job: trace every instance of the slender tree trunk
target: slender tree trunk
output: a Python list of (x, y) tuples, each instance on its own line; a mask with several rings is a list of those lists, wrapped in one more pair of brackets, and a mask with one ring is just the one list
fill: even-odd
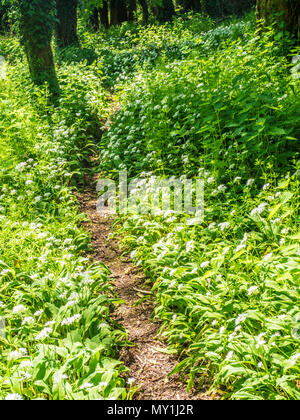
[(147, 0), (138, 0), (141, 6), (143, 14), (143, 22), (146, 23), (148, 22), (149, 18), (149, 10)]
[(109, 10), (108, 1), (104, 0), (103, 0), (103, 4), (101, 8), (99, 8), (100, 20), (101, 25), (106, 28), (110, 27), (109, 26)]
[[(292, 34), (299, 43), (300, 25), (300, 0), (257, 0), (257, 18), (260, 20), (264, 20), (265, 25), (270, 25), (274, 20), (279, 22), (282, 21), (284, 22), (285, 29)], [(259, 22), (260, 26), (262, 24)]]
[(91, 15), (90, 20), (90, 24), (94, 32), (97, 32), (99, 29), (100, 25), (99, 14), (99, 9), (95, 7)]
[(153, 11), (159, 21), (163, 23), (171, 20), (175, 14), (175, 9), (174, 5), (173, 0), (162, 0), (160, 4), (153, 6)]
[(135, 20), (135, 14), (137, 10), (137, 4), (136, 0), (128, 0), (128, 20), (132, 22), (133, 21)]
[(257, 0), (234, 0), (234, 3), (233, 12), (239, 15), (241, 15), (246, 12), (247, 12), (253, 8), (255, 7), (256, 1)]
[(57, 96), (59, 92), (59, 86), (54, 63), (53, 55), (51, 47), (51, 43), (54, 21), (53, 14), (55, 7), (55, 2), (51, 0), (38, 0), (31, 4), (26, 0), (20, 0), (18, 4), (20, 15), (20, 26), (21, 42), (24, 47), (28, 62), (31, 77), (34, 83), (38, 85), (42, 85), (47, 82), (53, 96)]
[(9, 29), (9, 21), (8, 17), (9, 7), (6, 5), (1, 5), (1, 1), (0, 3), (0, 32), (7, 32)]
[[(215, 18), (221, 18), (232, 14), (236, 14), (240, 15), (250, 10), (255, 6), (256, 0), (200, 0), (200, 9), (204, 12)], [(198, 0), (180, 0), (181, 2), (185, 2), (189, 3)]]
[(200, 11), (201, 9), (201, 0), (179, 0), (178, 3), (182, 8), (184, 12), (190, 11), (192, 10), (196, 11)]
[(77, 10), (78, 0), (56, 0), (57, 13), (57, 17), (58, 21), (56, 24), (56, 36), (58, 45), (63, 48), (67, 47), (71, 45), (79, 43), (77, 32)]
[(125, 21), (127, 21), (128, 17), (127, 10), (126, 1), (124, 0), (111, 0), (110, 3), (110, 24), (113, 25), (118, 25)]

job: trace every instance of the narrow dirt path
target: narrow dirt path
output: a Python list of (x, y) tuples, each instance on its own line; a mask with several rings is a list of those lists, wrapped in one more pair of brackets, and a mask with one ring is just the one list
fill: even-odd
[(134, 398), (138, 400), (203, 400), (212, 399), (204, 394), (207, 387), (201, 392), (187, 393), (185, 386), (179, 375), (168, 378), (168, 374), (176, 365), (177, 361), (173, 356), (162, 353), (156, 349), (166, 349), (166, 345), (159, 341), (156, 336), (159, 328), (159, 323), (150, 321), (154, 306), (153, 299), (148, 299), (137, 305), (133, 305), (141, 296), (140, 290), (144, 291), (144, 295), (149, 296), (150, 291), (145, 289), (144, 282), (145, 278), (138, 268), (128, 259), (121, 258), (122, 253), (119, 248), (116, 240), (110, 240), (109, 236), (112, 231), (112, 221), (101, 218), (96, 209), (96, 190), (87, 190), (77, 194), (82, 212), (88, 215), (90, 221), (86, 223), (86, 228), (92, 232), (92, 244), (94, 249), (93, 260), (105, 263), (110, 269), (112, 273), (112, 280), (118, 297), (127, 302), (116, 309), (112, 317), (126, 328), (130, 340), (136, 346), (123, 348), (120, 355), (121, 359), (130, 370), (130, 376), (135, 379), (134, 385), (139, 386), (139, 391)]

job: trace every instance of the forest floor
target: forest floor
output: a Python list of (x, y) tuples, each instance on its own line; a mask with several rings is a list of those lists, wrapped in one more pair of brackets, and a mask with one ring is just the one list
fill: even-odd
[(87, 189), (76, 194), (80, 204), (80, 210), (88, 216), (89, 220), (86, 224), (86, 228), (91, 232), (93, 251), (92, 257), (94, 261), (104, 263), (109, 267), (113, 284), (118, 297), (125, 302), (112, 314), (112, 318), (126, 329), (129, 341), (134, 344), (130, 347), (125, 347), (121, 350), (120, 358), (130, 370), (130, 375), (134, 381), (134, 386), (139, 389), (134, 398), (138, 400), (208, 400), (217, 398), (208, 395), (209, 384), (205, 381), (200, 392), (195, 390), (190, 393), (187, 392), (186, 387), (179, 374), (169, 377), (168, 375), (179, 361), (174, 356), (166, 353), (168, 347), (157, 338), (160, 323), (151, 319), (154, 307), (154, 303), (149, 289), (145, 289), (144, 283), (145, 279), (143, 272), (133, 265), (128, 256), (123, 256), (117, 240), (111, 238), (113, 218), (105, 218), (97, 212), (96, 206), (97, 194), (95, 189)]

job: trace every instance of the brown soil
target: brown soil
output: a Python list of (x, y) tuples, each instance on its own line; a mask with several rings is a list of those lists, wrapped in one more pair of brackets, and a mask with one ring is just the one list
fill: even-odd
[[(138, 400), (202, 400), (213, 399), (205, 393), (207, 387), (200, 392), (187, 393), (185, 385), (179, 375), (168, 377), (169, 372), (175, 367), (178, 361), (174, 356), (162, 353), (157, 350), (166, 350), (166, 345), (160, 341), (157, 335), (160, 324), (151, 320), (154, 304), (150, 290), (145, 289), (145, 278), (138, 268), (133, 265), (129, 258), (123, 258), (117, 241), (109, 238), (112, 231), (112, 220), (101, 216), (96, 209), (96, 191), (88, 190), (77, 194), (80, 205), (81, 211), (88, 215), (89, 219), (86, 226), (91, 232), (94, 251), (92, 255), (93, 259), (105, 263), (110, 269), (112, 273), (112, 280), (118, 297), (127, 302), (119, 306), (112, 316), (115, 320), (126, 328), (130, 340), (135, 346), (123, 348), (119, 357), (130, 370), (130, 376), (135, 379), (134, 385), (140, 389), (134, 398)], [(148, 298), (137, 305), (133, 305), (143, 296)]]

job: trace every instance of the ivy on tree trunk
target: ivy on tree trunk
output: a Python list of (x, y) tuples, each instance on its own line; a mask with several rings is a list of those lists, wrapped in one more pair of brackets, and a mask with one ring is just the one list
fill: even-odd
[(109, 26), (109, 12), (108, 1), (104, 0), (102, 2), (102, 7), (98, 7), (93, 9), (90, 20), (91, 25), (94, 31), (96, 32), (100, 29), (100, 25), (104, 27), (104, 28), (108, 28)]
[(18, 8), (20, 16), (20, 28), (21, 42), (24, 47), (28, 62), (31, 77), (34, 83), (38, 85), (42, 85), (47, 82), (52, 94), (57, 95), (59, 91), (59, 86), (55, 68), (53, 54), (51, 46), (51, 41), (53, 30), (54, 20), (55, 0), (19, 0), (18, 4)]

